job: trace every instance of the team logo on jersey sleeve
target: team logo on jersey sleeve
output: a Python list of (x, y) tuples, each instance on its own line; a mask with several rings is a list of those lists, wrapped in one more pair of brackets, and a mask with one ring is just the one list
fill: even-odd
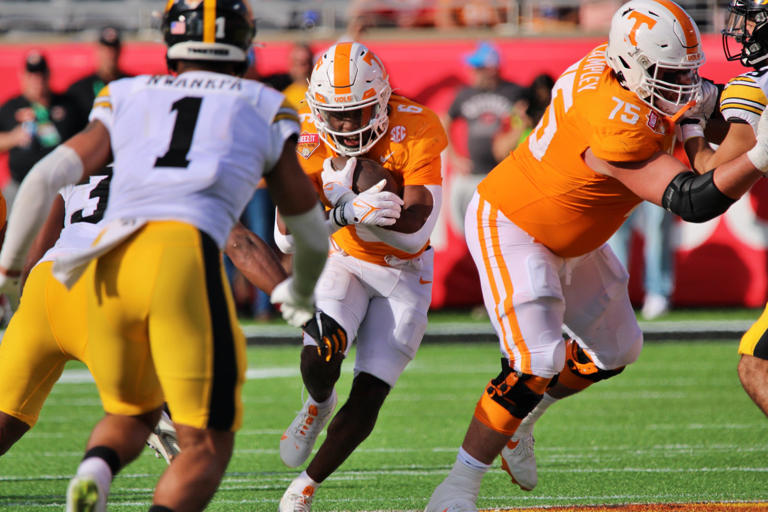
[(405, 139), (406, 135), (406, 129), (404, 125), (398, 125), (391, 128), (390, 133), (390, 138), (392, 142), (397, 143), (401, 142)]
[(316, 149), (320, 146), (321, 142), (319, 135), (316, 133), (312, 133), (302, 132), (299, 136), (297, 146), (297, 153), (307, 160), (310, 157)]
[(666, 132), (665, 126), (661, 117), (653, 111), (649, 111), (647, 125), (655, 132), (659, 134), (664, 135)]

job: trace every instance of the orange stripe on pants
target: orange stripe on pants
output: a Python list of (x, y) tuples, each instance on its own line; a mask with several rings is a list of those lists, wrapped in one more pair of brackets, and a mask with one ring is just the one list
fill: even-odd
[[(509, 272), (500, 247), (500, 239), (497, 222), (499, 210), (480, 198), (478, 203), (477, 218), (478, 240), (479, 238), (486, 273), (496, 306), (494, 311), (502, 333), (502, 342), (507, 353), (512, 360), (515, 354), (510, 347), (507, 332), (512, 334), (513, 342), (520, 355), (520, 372), (531, 374), (531, 357), (518, 323), (514, 310), (513, 295), (514, 289)], [(498, 270), (501, 275), (501, 290), (499, 290), (499, 284), (494, 274), (494, 267), (491, 260), (498, 262)], [(485, 218), (484, 212), (487, 203), (491, 209), (487, 216), (488, 232), (486, 235), (483, 225)], [(501, 301), (501, 292), (505, 292), (503, 308), (505, 315), (501, 315), (498, 306)]]

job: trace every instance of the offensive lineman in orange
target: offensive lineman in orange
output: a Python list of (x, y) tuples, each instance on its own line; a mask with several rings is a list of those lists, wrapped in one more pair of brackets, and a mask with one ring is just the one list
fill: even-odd
[[(698, 29), (685, 11), (671, 0), (631, 0), (620, 7), (612, 19), (608, 43), (598, 47), (565, 71), (556, 82), (550, 105), (532, 135), (482, 181), (465, 215), (467, 243), (479, 272), (485, 305), (500, 341), (502, 372), (490, 381), (481, 396), (452, 470), (432, 494), (426, 512), (474, 512), (482, 478), (528, 413), (535, 408), (558, 373), (559, 398), (573, 394), (602, 379), (609, 378), (637, 359), (642, 346), (642, 336), (627, 293), (628, 273), (605, 243), (635, 206), (644, 200), (660, 205), (688, 221), (701, 222), (723, 213), (768, 170), (768, 114), (761, 119), (755, 147), (732, 161), (698, 175), (669, 154), (674, 142), (675, 122), (686, 117), (707, 115), (700, 110), (713, 106), (714, 86), (703, 86), (697, 72), (704, 60)], [(577, 340), (565, 343), (560, 332), (564, 323)], [(532, 483), (516, 481), (525, 490)]]
[[(369, 49), (357, 42), (338, 43), (321, 54), (311, 75), (305, 106), (298, 111), (302, 122), (297, 150), (302, 167), (314, 182), (328, 208), (333, 249), (316, 288), (317, 307), (344, 327), (348, 338), (324, 358), (319, 353), (315, 340), (305, 333), (301, 362), (302, 377), (310, 397), (280, 440), (280, 458), (290, 467), (300, 467), (310, 455), (316, 439), (333, 414), (337, 401), (335, 387), (342, 361), (356, 338), (357, 347), (353, 383), (347, 400), (330, 423), (326, 438), (305, 470), (290, 484), (279, 504), (280, 512), (309, 511), (317, 487), (340, 466), (373, 429), (384, 400), (420, 345), (427, 323), (427, 311), (431, 300), (433, 255), (428, 241), (439, 214), (442, 194), (441, 153), (448, 141), (438, 117), (431, 110), (392, 92), (384, 65)], [(373, 159), (391, 172), (402, 185), (402, 198), (381, 189), (383, 182), (356, 195), (350, 190), (357, 156)], [(334, 170), (331, 159), (337, 155), (350, 157), (343, 169)], [(275, 237), (281, 249), (289, 250), (285, 236), (278, 232)]]

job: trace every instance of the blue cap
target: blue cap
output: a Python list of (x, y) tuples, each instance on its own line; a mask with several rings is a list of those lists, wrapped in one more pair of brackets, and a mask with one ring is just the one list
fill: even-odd
[(498, 49), (490, 43), (486, 42), (481, 42), (477, 47), (475, 51), (470, 54), (465, 55), (464, 61), (473, 68), (494, 67), (499, 67), (500, 63), (500, 55)]

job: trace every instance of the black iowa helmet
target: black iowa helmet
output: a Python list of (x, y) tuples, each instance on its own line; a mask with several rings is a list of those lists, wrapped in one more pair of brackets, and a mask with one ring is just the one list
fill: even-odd
[(165, 42), (167, 46), (167, 58), (169, 69), (175, 70), (177, 60), (243, 63), (238, 72), (244, 72), (247, 66), (248, 52), (255, 34), (255, 27), (251, 10), (247, 0), (167, 0), (162, 27)]
[[(727, 60), (740, 60), (743, 66), (759, 68), (768, 65), (768, 0), (729, 0), (729, 14), (725, 27), (722, 31), (724, 52)], [(737, 43), (735, 50), (730, 47), (729, 42), (731, 38)]]

